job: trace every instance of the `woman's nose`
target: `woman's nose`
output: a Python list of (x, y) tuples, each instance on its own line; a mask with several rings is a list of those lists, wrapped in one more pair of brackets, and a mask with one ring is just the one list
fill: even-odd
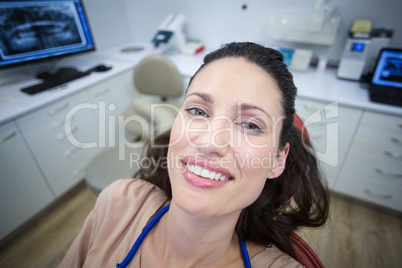
[(192, 130), (191, 140), (195, 147), (199, 150), (206, 154), (211, 155), (215, 154), (221, 156), (226, 154), (231, 145), (231, 139), (233, 132), (232, 123), (225, 117), (214, 117), (206, 122), (205, 127), (196, 131)]

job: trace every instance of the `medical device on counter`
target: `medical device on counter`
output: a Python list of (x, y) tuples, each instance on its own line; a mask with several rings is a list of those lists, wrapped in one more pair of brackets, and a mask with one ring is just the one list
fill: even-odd
[(184, 30), (186, 19), (184, 15), (180, 14), (169, 14), (166, 18), (159, 26), (152, 40), (155, 47), (160, 49), (164, 52), (171, 50), (180, 50), (186, 42), (186, 38)]
[(377, 29), (372, 30), (372, 24), (370, 20), (362, 19), (356, 19), (354, 22), (349, 32), (349, 36), (346, 42), (337, 73), (337, 77), (344, 79), (359, 81), (363, 75), (366, 75), (372, 71), (379, 52), (382, 48), (387, 47), (393, 34), (393, 30)]
[(298, 71), (306, 71), (310, 65), (313, 55), (313, 51), (309, 49), (303, 49), (295, 48), (297, 49), (287, 48), (282, 48), (280, 47), (276, 49), (283, 54), (284, 58), (284, 62), (291, 70)]
[(305, 44), (321, 45), (330, 46), (335, 42), (337, 34), (338, 34), (341, 20), (340, 16), (335, 14), (335, 6), (329, 2), (331, 0), (315, 0), (312, 14), (292, 14), (288, 13), (271, 16), (268, 21), (267, 30), (268, 35), (275, 40), (281, 41), (302, 43)]

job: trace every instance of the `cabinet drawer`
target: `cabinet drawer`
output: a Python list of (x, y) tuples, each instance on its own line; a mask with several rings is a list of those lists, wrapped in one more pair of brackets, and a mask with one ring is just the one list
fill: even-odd
[(338, 152), (338, 155), (341, 155), (340, 150), (344, 152), (349, 148), (352, 137), (345, 135), (341, 135), (336, 133), (332, 133), (328, 134), (326, 130), (321, 132), (314, 130), (309, 132), (310, 139), (316, 151), (324, 154), (324, 153), (328, 152), (329, 153)]
[(362, 122), (361, 124), (365, 126), (370, 126), (381, 129), (385, 129), (398, 132), (398, 133), (402, 133), (402, 118), (399, 116), (386, 115), (367, 111), (365, 111), (362, 118)]
[(64, 130), (64, 124), (72, 120), (72, 117), (67, 116), (71, 108), (78, 104), (86, 102), (88, 100), (87, 96), (87, 92), (83, 92), (78, 94), (41, 109), (26, 116), (17, 120), (17, 122), (26, 139), (29, 143), (33, 142), (38, 139), (49, 134), (53, 134), (58, 135)]
[(317, 127), (321, 127), (325, 128), (327, 124), (338, 123), (339, 132), (347, 134), (352, 135), (358, 123), (362, 113), (362, 111), (342, 106), (337, 103), (326, 103), (317, 101), (302, 99), (304, 98), (297, 98), (296, 105), (296, 111), (299, 116), (306, 122), (307, 128), (311, 127), (315, 128)]
[(383, 184), (392, 187), (400, 187), (402, 190), (402, 160), (393, 159), (386, 155), (375, 155), (369, 154), (353, 149), (351, 149), (343, 167), (343, 174), (349, 174), (362, 179), (360, 180), (370, 181)]
[[(64, 125), (56, 130), (47, 133), (43, 133), (40, 137), (34, 140), (30, 140), (29, 144), (35, 155), (46, 151), (53, 150), (57, 148), (63, 148), (66, 150), (73, 145), (92, 143), (98, 141), (98, 125), (96, 124), (96, 120), (92, 110), (88, 110), (89, 113), (85, 114), (85, 112), (79, 113), (69, 122), (67, 122), (69, 125), (66, 129)], [(35, 131), (39, 131), (37, 128)]]
[(353, 148), (364, 151), (370, 154), (374, 154), (379, 156), (387, 153), (390, 157), (394, 156), (397, 160), (399, 155), (402, 165), (402, 134), (398, 133), (398, 132), (381, 129), (365, 126), (360, 126), (353, 144)]
[(91, 159), (100, 151), (99, 147), (89, 149), (70, 146), (68, 150), (54, 150), (38, 155), (38, 163), (41, 167), (52, 189), (57, 197), (62, 194), (74, 185), (84, 178), (84, 169)]
[(73, 124), (72, 134), (65, 134), (63, 133), (58, 136), (52, 136), (48, 137), (44, 136), (43, 139), (39, 140), (32, 144), (30, 144), (30, 147), (35, 156), (37, 157), (48, 152), (54, 152), (61, 155), (68, 154), (67, 151), (74, 149), (76, 147), (81, 147), (85, 146), (87, 149), (89, 145), (95, 146), (99, 146), (99, 143), (97, 143), (97, 138), (98, 140), (96, 129), (92, 127), (92, 123), (87, 125), (80, 125), (74, 126)]
[(397, 187), (392, 187), (385, 184), (362, 180), (361, 177), (356, 177), (349, 174), (343, 172), (339, 177), (334, 191), (344, 194), (372, 203), (390, 208), (398, 211), (402, 211), (402, 192), (401, 188)]

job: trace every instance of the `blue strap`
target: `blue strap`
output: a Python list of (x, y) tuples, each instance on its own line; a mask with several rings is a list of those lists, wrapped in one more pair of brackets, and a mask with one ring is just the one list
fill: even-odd
[(146, 236), (149, 232), (156, 224), (165, 213), (169, 210), (170, 204), (168, 204), (168, 205), (162, 208), (143, 230), (139, 237), (137, 239), (126, 257), (123, 261), (122, 263), (116, 265), (117, 268), (123, 268), (127, 266), (131, 261)]
[[(156, 224), (165, 213), (169, 210), (170, 206), (170, 204), (168, 204), (159, 211), (156, 215), (143, 230), (139, 237), (137, 239), (129, 252), (126, 257), (121, 263), (116, 265), (116, 268), (125, 268), (130, 263), (141, 244), (149, 232)], [(251, 265), (246, 245), (244, 241), (243, 240), (239, 238), (240, 248), (241, 246), (242, 255), (244, 262), (245, 268), (251, 268)]]
[(242, 254), (245, 267), (246, 268), (251, 268), (251, 265), (249, 256), (247, 248), (245, 242), (241, 239), (239, 237), (239, 241), (241, 249)]

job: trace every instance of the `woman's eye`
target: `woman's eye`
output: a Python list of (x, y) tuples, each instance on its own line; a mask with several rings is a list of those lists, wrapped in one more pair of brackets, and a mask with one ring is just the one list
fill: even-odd
[(253, 123), (247, 122), (243, 123), (241, 125), (248, 130), (254, 131), (257, 132), (262, 132), (262, 129), (257, 125)]
[(186, 111), (193, 115), (198, 116), (206, 116), (206, 113), (202, 110), (198, 108), (188, 108), (190, 109), (186, 109)]

